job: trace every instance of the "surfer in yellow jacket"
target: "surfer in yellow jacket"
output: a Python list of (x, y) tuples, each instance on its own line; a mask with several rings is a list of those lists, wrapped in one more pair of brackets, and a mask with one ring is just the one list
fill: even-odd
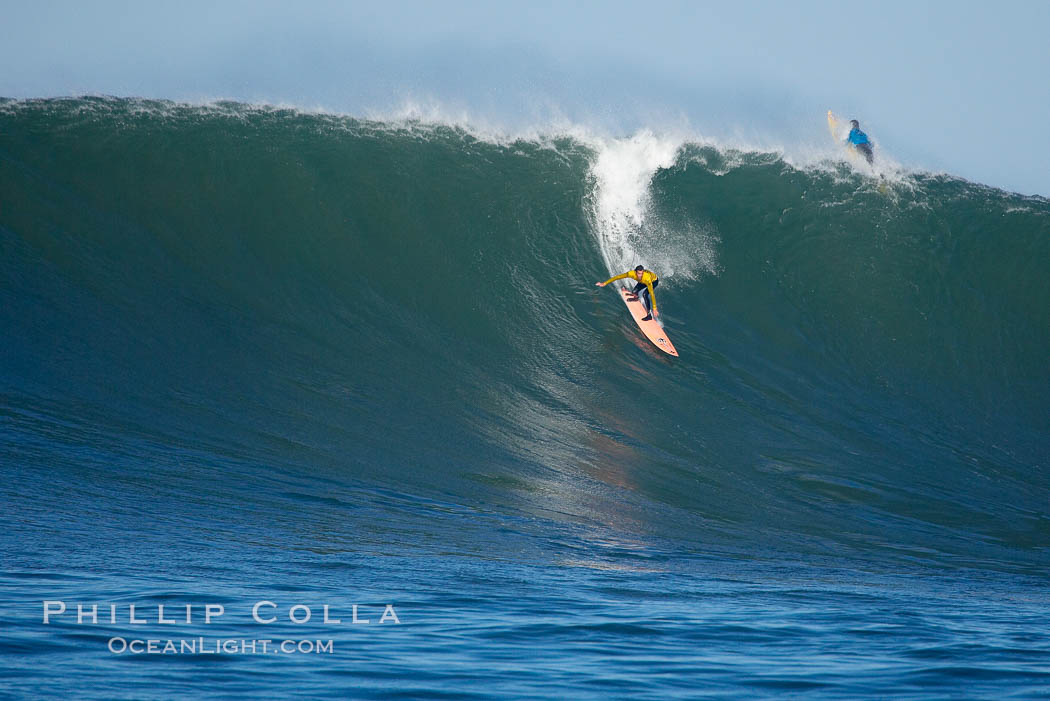
[(637, 281), (632, 293), (637, 297), (642, 292), (642, 300), (648, 313), (642, 320), (650, 320), (658, 313), (655, 302), (654, 288), (659, 284), (658, 276), (640, 265), (633, 270), (611, 278), (603, 282), (595, 283), (599, 287), (603, 287), (612, 282), (629, 277)]

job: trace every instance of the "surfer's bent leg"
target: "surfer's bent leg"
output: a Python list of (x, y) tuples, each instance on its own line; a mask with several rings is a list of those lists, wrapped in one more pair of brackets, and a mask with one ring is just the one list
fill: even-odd
[[(644, 291), (644, 302), (647, 313), (651, 315), (652, 309), (652, 302), (650, 297), (648, 288), (644, 285), (641, 285)], [(659, 284), (659, 279), (652, 281), (652, 287), (654, 291)]]
[(648, 290), (645, 284), (641, 283), (637, 283), (631, 292), (642, 301), (646, 309), (647, 313), (650, 311), (650, 306)]
[[(648, 288), (644, 283), (637, 283), (632, 292), (635, 296), (640, 298), (648, 314), (651, 314), (652, 306)], [(658, 279), (652, 282), (653, 289), (655, 290), (659, 283)]]

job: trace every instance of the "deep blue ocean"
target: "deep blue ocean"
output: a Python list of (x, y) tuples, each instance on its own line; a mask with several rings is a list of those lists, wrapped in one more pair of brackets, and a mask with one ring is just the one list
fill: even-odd
[[(807, 160), (642, 130), (615, 138), (569, 128), (502, 136), (455, 123), (370, 119), (230, 103), (201, 105), (91, 97), (0, 102), (0, 698), (170, 699), (175, 698), (667, 699), (672, 698), (1050, 699), (1050, 201), (878, 162), (873, 172), (834, 150)], [(658, 273), (661, 318), (681, 357), (667, 357), (643, 338), (615, 293), (593, 284), (639, 263)]]

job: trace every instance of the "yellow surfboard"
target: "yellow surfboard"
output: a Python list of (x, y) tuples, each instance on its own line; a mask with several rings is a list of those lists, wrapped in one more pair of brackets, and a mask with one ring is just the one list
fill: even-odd
[(830, 109), (827, 112), (827, 118), (829, 130), (833, 140), (846, 151), (847, 155), (854, 161), (857, 157), (855, 149), (849, 147), (845, 142), (844, 136), (840, 127), (840, 122)]
[(838, 140), (838, 120), (830, 109), (827, 112), (827, 118), (829, 129), (834, 140)]

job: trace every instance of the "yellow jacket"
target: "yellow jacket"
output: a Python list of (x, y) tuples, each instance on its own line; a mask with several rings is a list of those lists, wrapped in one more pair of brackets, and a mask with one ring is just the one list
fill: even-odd
[(656, 314), (657, 308), (653, 286), (653, 282), (659, 278), (656, 274), (648, 270), (644, 270), (639, 277), (633, 269), (620, 275), (611, 278), (603, 283), (604, 286), (614, 281), (629, 277), (647, 286), (652, 306), (652, 311)]

